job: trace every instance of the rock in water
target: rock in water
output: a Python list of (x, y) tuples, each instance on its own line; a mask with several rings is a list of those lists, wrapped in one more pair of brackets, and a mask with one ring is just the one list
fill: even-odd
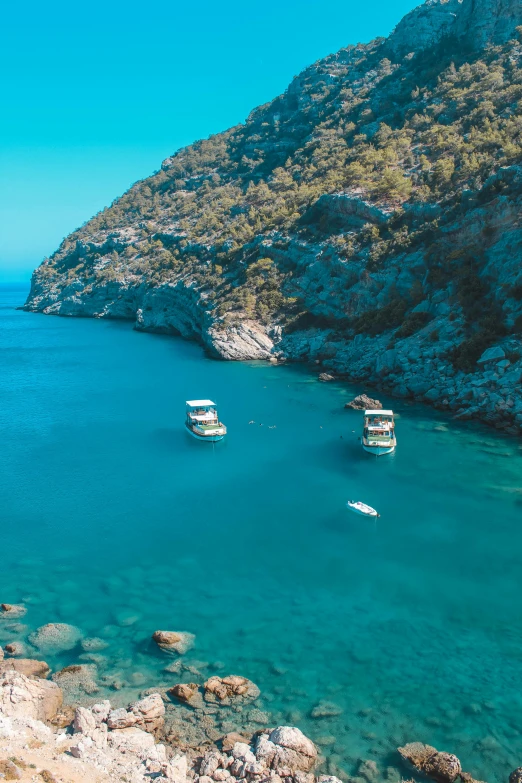
[(324, 372), (319, 374), (319, 380), (324, 382), (328, 382), (336, 380), (335, 376), (331, 374)]
[(37, 678), (46, 679), (50, 671), (50, 667), (43, 661), (21, 658), (23, 659), (11, 659), (0, 662), (0, 675), (7, 671), (16, 671), (28, 677), (35, 677)]
[(194, 646), (195, 638), (193, 634), (186, 632), (160, 631), (155, 631), (152, 638), (161, 650), (168, 653), (176, 653), (181, 655), (185, 653)]
[(27, 610), (25, 606), (21, 605), (14, 605), (3, 603), (0, 606), (0, 619), (16, 619), (21, 617), (25, 615)]
[(417, 742), (410, 743), (403, 747), (397, 748), (399, 753), (408, 766), (434, 780), (438, 783), (453, 783), (462, 772), (460, 761), (455, 755), (437, 751), (434, 747)]
[(522, 767), (520, 767), (511, 772), (511, 773), (509, 777), (509, 783), (522, 783)]
[(252, 682), (246, 678), (240, 676), (233, 675), (223, 678), (216, 676), (209, 678), (204, 684), (205, 698), (217, 698), (218, 700), (233, 699), (239, 697), (256, 699), (260, 694), (259, 688)]
[(169, 695), (170, 695), (183, 702), (189, 702), (198, 692), (198, 685), (194, 683), (181, 683), (174, 686), (168, 691)]
[(71, 650), (78, 644), (84, 634), (77, 627), (63, 623), (50, 623), (38, 628), (35, 632), (30, 635), (29, 640), (33, 646), (37, 647), (39, 650), (50, 653)]
[(356, 410), (377, 410), (382, 409), (382, 405), (380, 401), (376, 399), (372, 399), (365, 394), (357, 395), (352, 401), (346, 403), (344, 407)]

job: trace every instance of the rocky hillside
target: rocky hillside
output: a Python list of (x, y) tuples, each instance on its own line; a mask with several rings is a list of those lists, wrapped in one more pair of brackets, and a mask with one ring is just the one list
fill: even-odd
[(348, 47), (318, 62), (296, 77), (282, 96), (252, 112), (245, 124), (187, 147), (164, 161), (160, 171), (140, 182), (73, 234), (35, 271), (26, 309), (45, 313), (134, 319), (137, 328), (176, 334), (201, 341), (214, 355), (229, 359), (270, 358), (314, 361), (338, 374), (383, 386), (397, 395), (424, 399), (464, 417), (476, 416), (514, 433), (522, 432), (522, 230), (520, 224), (522, 191), (522, 7), (519, 0), (429, 0), (404, 18), (389, 38)]

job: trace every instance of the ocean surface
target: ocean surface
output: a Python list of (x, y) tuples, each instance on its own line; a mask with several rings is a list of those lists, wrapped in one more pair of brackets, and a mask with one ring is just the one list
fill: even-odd
[[(427, 407), (378, 396), (398, 413), (396, 455), (376, 458), (361, 452), (361, 412), (343, 410), (344, 403), (367, 388), (343, 383), (321, 383), (304, 367), (210, 361), (197, 345), (175, 338), (136, 333), (129, 323), (52, 317), (16, 311), (27, 295), (25, 288), (0, 288), (0, 602), (25, 603), (29, 611), (19, 623), (0, 623), (0, 644), (19, 639), (34, 657), (27, 636), (48, 621), (75, 624), (85, 636), (102, 638), (107, 647), (91, 656), (80, 647), (46, 659), (54, 670), (71, 663), (95, 662), (100, 691), (85, 702), (105, 697), (124, 705), (146, 688), (179, 682), (149, 638), (154, 630), (184, 630), (197, 635), (182, 678), (201, 682), (212, 674), (243, 674), (262, 689), (258, 707), (270, 713), (270, 722), (297, 725), (321, 746), (329, 769), (354, 776), (361, 759), (375, 760), (383, 776), (398, 777), (396, 746), (417, 739), (458, 755), (467, 771), (490, 783), (502, 782), (522, 761), (522, 443), (480, 425), (458, 423)], [(184, 431), (185, 399), (214, 398), (230, 435), (216, 446), (196, 442)], [(351, 498), (364, 500), (381, 511), (376, 523), (349, 513), (344, 504)]]

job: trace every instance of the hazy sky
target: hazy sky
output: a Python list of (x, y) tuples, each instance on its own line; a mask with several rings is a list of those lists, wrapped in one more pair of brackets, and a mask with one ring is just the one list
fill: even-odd
[(180, 147), (243, 121), (252, 108), (280, 94), (295, 74), (314, 61), (346, 45), (388, 34), (401, 17), (418, 3), (413, 0), (373, 0), (370, 5), (354, 0), (267, 0), (171, 3), (158, 0), (146, 3), (96, 0), (78, 3), (29, 0), (25, 3), (9, 3), (4, 7), (0, 32), (1, 105), (0, 140), (0, 280), (23, 281), (42, 258), (55, 250), (62, 238), (127, 189), (133, 182), (159, 169), (162, 160)]

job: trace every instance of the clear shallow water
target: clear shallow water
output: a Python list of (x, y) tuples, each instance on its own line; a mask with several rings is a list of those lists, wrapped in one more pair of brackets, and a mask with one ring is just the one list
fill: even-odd
[[(375, 759), (382, 771), (397, 762), (395, 747), (407, 741), (421, 740), (459, 754), (465, 769), (490, 782), (505, 780), (510, 770), (522, 763), (522, 612), (520, 564), (522, 548), (522, 444), (479, 426), (458, 424), (427, 408), (381, 398), (399, 413), (397, 455), (376, 459), (363, 453), (357, 441), (362, 414), (343, 410), (344, 402), (363, 389), (345, 384), (321, 384), (303, 368), (214, 362), (205, 358), (198, 346), (176, 339), (137, 333), (126, 323), (54, 318), (15, 311), (26, 292), (0, 288), (0, 601), (29, 605), (23, 628), (14, 631), (0, 625), (0, 642), (25, 637), (33, 628), (50, 621), (71, 623), (109, 643), (100, 660), (99, 681), (118, 680), (122, 688), (106, 692), (113, 702), (126, 703), (144, 688), (179, 680), (163, 671), (166, 662), (148, 641), (156, 628), (195, 632), (197, 646), (187, 655), (205, 678), (217, 671), (247, 675), (262, 689), (261, 705), (275, 722), (292, 722), (323, 744), (324, 754), (346, 774), (353, 774), (360, 759)], [(215, 447), (194, 441), (183, 431), (184, 400), (201, 396), (216, 399), (230, 435)], [(349, 497), (360, 498), (382, 511), (377, 524), (349, 514), (343, 506)], [(340, 715), (314, 720), (309, 712), (323, 698), (343, 709)], [(55, 668), (82, 660), (79, 648), (48, 661)]]

